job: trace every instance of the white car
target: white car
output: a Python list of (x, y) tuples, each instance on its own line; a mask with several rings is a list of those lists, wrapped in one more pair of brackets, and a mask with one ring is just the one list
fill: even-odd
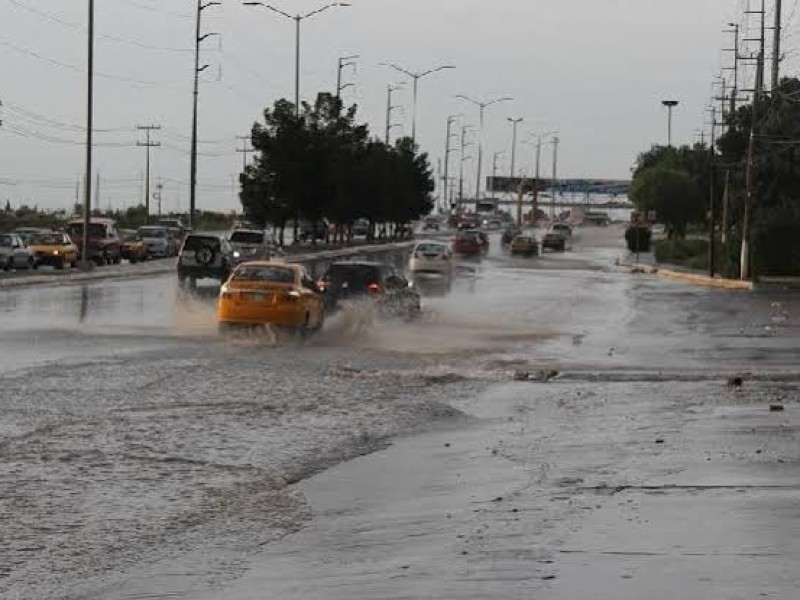
[(432, 242), (421, 242), (416, 245), (409, 261), (408, 270), (412, 275), (425, 274), (438, 274), (447, 277), (451, 277), (453, 270), (453, 255), (448, 244), (444, 243), (430, 241)]

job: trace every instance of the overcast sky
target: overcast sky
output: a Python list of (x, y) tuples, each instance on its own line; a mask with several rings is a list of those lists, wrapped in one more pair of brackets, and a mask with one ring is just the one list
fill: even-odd
[[(387, 84), (403, 81), (403, 77), (378, 63), (395, 62), (415, 72), (450, 63), (458, 68), (431, 76), (420, 83), (418, 140), (435, 167), (444, 152), (446, 116), (463, 112), (465, 124), (477, 123), (477, 109), (453, 97), (463, 93), (482, 99), (511, 95), (515, 100), (487, 110), (484, 174), (489, 174), (493, 152), (507, 151), (500, 169), (509, 169), (511, 133), (507, 117), (522, 117), (517, 170), (532, 173), (535, 149), (527, 141), (532, 131), (560, 131), (559, 176), (567, 177), (627, 178), (637, 153), (666, 138), (666, 115), (659, 102), (667, 97), (679, 100), (674, 127), (675, 142), (691, 142), (704, 122), (712, 80), (726, 61), (721, 49), (732, 42), (722, 31), (727, 21), (740, 21), (748, 0), (351, 0), (352, 7), (329, 10), (302, 23), (302, 97), (335, 87), (337, 57), (359, 53), (358, 71), (346, 70), (345, 81), (357, 84), (343, 93), (345, 101), (360, 105), (359, 118), (370, 123), (375, 134), (383, 137)], [(195, 0), (97, 0), (96, 111), (96, 161), (102, 206), (129, 206), (141, 201), (145, 149), (136, 147), (136, 124), (159, 124), (165, 129), (152, 135), (164, 145), (153, 150), (153, 179), (164, 178), (164, 211), (188, 208), (189, 148)], [(83, 128), (85, 124), (86, 0), (0, 0), (0, 119), (0, 199), (66, 209), (74, 203), (75, 183), (84, 173)], [(236, 152), (236, 135), (246, 135), (265, 107), (280, 97), (294, 97), (294, 22), (262, 8), (242, 7), (240, 0), (222, 0), (223, 6), (204, 10), (204, 31), (222, 34), (205, 42), (201, 61), (211, 66), (202, 74), (198, 208), (237, 209), (236, 180), (244, 157)], [(290, 13), (304, 13), (323, 6), (326, 0), (275, 0), (274, 5)], [(411, 94), (407, 91), (395, 95), (403, 110), (395, 134), (411, 134)], [(788, 41), (794, 40), (794, 2), (787, 2)], [(550, 173), (551, 145), (543, 153), (543, 168)], [(785, 66), (790, 69), (794, 61), (791, 51)], [(474, 188), (474, 174), (468, 177), (468, 189)]]

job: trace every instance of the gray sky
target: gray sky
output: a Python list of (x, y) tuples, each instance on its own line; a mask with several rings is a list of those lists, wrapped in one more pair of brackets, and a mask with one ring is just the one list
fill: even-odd
[[(369, 122), (375, 135), (383, 135), (387, 85), (404, 79), (378, 62), (395, 62), (411, 70), (423, 70), (447, 63), (458, 67), (432, 76), (420, 83), (418, 141), (435, 163), (443, 155), (446, 116), (463, 112), (467, 124), (477, 123), (477, 109), (453, 97), (461, 92), (482, 99), (511, 95), (516, 100), (487, 110), (484, 174), (491, 170), (492, 152), (507, 150), (501, 168), (507, 171), (511, 136), (506, 117), (526, 117), (519, 136), (523, 142), (531, 131), (560, 131), (559, 176), (626, 178), (637, 153), (666, 138), (666, 115), (659, 101), (667, 96), (680, 100), (674, 127), (675, 142), (692, 141), (703, 122), (712, 79), (725, 61), (721, 49), (731, 43), (722, 30), (727, 21), (739, 21), (747, 0), (351, 0), (352, 7), (329, 10), (303, 23), (302, 97), (334, 87), (338, 56), (361, 54), (357, 71), (346, 71), (345, 80), (358, 84), (343, 93), (344, 100), (360, 104), (360, 118)], [(188, 208), (189, 148), (194, 0), (97, 0), (96, 124), (98, 128), (96, 156), (102, 206), (135, 205), (141, 198), (144, 149), (136, 147), (135, 124), (161, 124), (165, 129), (153, 135), (165, 145), (153, 151), (153, 178), (164, 177), (164, 210)], [(82, 127), (85, 123), (85, 0), (0, 0), (0, 96), (4, 126), (0, 130), (0, 199), (66, 209), (74, 203), (75, 182), (83, 173)], [(204, 31), (223, 34), (206, 42), (202, 60), (212, 66), (202, 75), (200, 119), (199, 208), (238, 209), (235, 184), (242, 163), (235, 136), (246, 134), (264, 108), (279, 97), (293, 97), (294, 23), (264, 9), (243, 7), (238, 0), (222, 0), (223, 6), (205, 10)], [(290, 13), (311, 11), (325, 4), (324, 0), (276, 0), (274, 5)], [(521, 143), (518, 152), (518, 170), (532, 172), (534, 146)], [(395, 95), (404, 108), (401, 130), (410, 135), (410, 92)], [(794, 39), (794, 2), (789, 1), (787, 42)], [(468, 164), (468, 189), (474, 188), (474, 162)], [(542, 155), (546, 174), (550, 172), (550, 145)], [(791, 52), (785, 66), (795, 63)]]

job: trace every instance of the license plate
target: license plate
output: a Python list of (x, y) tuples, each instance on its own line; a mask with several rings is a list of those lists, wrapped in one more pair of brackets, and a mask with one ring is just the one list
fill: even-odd
[(254, 294), (253, 295), (253, 301), (258, 302), (262, 302), (266, 300), (268, 296), (262, 293), (256, 293)]

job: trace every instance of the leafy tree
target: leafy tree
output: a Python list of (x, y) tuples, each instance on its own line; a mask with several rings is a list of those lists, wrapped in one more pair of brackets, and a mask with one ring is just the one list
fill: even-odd
[(301, 219), (317, 223), (325, 219), (337, 225), (337, 236), (347, 236), (355, 219), (366, 218), (372, 223), (403, 223), (426, 214), (434, 207), (431, 197), (434, 185), (427, 154), (418, 154), (411, 140), (400, 140), (394, 148), (370, 137), (367, 126), (356, 122), (356, 107), (345, 109), (339, 99), (327, 93), (320, 93), (313, 104), (304, 103), (298, 116), (293, 104), (285, 100), (278, 100), (272, 108), (264, 110), (264, 122), (254, 124), (252, 131), (252, 142), (256, 152), (254, 160), (240, 176), (241, 190), (240, 198), (247, 218), (260, 224), (271, 223), (281, 229), (281, 242), (286, 223), (291, 219), (295, 224)]
[(699, 185), (686, 171), (667, 164), (658, 164), (640, 171), (633, 180), (630, 194), (632, 200), (639, 210), (644, 211), (654, 210), (666, 226), (670, 236), (685, 237), (687, 224), (702, 219), (703, 205)]

